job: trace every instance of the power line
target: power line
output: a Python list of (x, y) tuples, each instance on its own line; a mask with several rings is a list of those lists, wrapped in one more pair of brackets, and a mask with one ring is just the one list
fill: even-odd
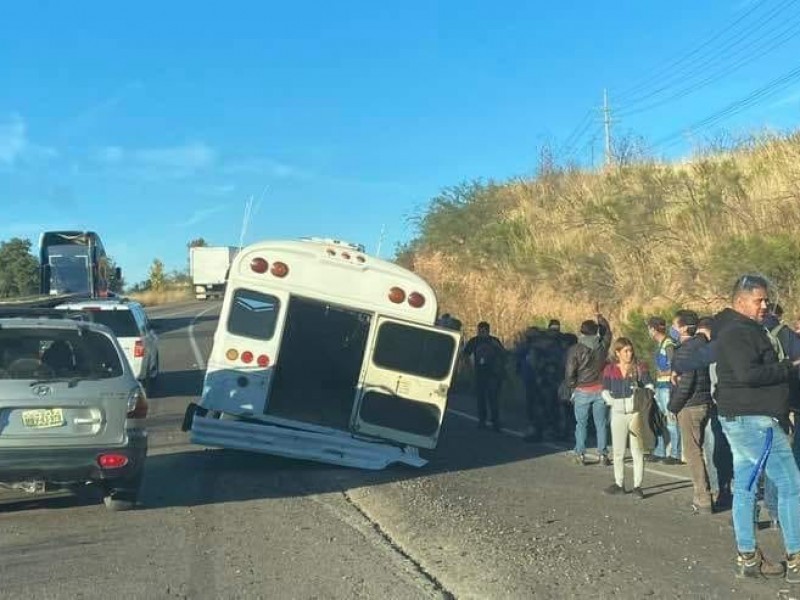
[[(770, 99), (800, 79), (800, 67), (796, 67), (782, 76), (773, 80), (742, 98), (728, 105), (722, 109), (687, 127), (690, 132), (705, 129), (729, 118), (751, 107)], [(684, 134), (686, 129), (672, 133), (657, 141), (653, 147), (669, 147), (675, 144)]]
[(569, 154), (580, 141), (582, 137), (591, 125), (593, 121), (592, 118), (593, 111), (588, 109), (578, 124), (567, 137), (563, 144), (564, 152)]
[(623, 102), (627, 101), (628, 97), (636, 93), (662, 78), (663, 74), (668, 72), (678, 66), (695, 56), (730, 31), (735, 28), (753, 14), (757, 12), (769, 0), (760, 0), (753, 6), (724, 28), (693, 49), (683, 54), (677, 58), (662, 64), (662, 66), (654, 68), (648, 77), (646, 77), (627, 89), (624, 89), (615, 96), (619, 102)]
[(662, 99), (633, 110), (622, 110), (622, 116), (630, 116), (646, 112), (682, 98), (692, 93), (710, 85), (737, 71), (800, 35), (800, 22), (792, 25), (782, 33), (782, 36), (774, 40), (771, 44), (757, 48), (755, 52), (749, 53), (747, 57), (730, 65), (724, 69), (691, 84)]
[[(677, 84), (686, 84), (665, 98), (652, 102), (641, 108), (622, 111), (625, 116), (644, 112), (685, 96), (727, 76), (774, 50), (800, 34), (800, 15), (794, 15), (794, 20), (788, 22), (784, 20), (775, 27), (731, 53), (727, 53), (723, 56), (712, 57), (697, 65), (693, 73), (677, 73), (670, 82), (628, 103), (628, 107), (640, 104), (669, 90)], [(709, 73), (711, 69), (724, 64), (721, 70)], [(721, 49), (722, 51), (733, 50), (734, 44)], [(731, 58), (736, 59), (733, 63), (724, 65)]]

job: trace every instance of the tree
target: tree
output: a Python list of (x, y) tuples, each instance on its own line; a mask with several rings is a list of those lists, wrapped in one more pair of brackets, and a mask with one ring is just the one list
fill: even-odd
[(108, 286), (110, 291), (118, 294), (122, 293), (125, 284), (124, 277), (116, 278), (116, 270), (118, 266), (115, 260), (111, 256), (107, 256), (109, 273), (108, 278)]
[(154, 259), (149, 271), (149, 277), (150, 289), (157, 291), (163, 290), (165, 286), (165, 275), (163, 262), (158, 259)]
[(166, 275), (165, 281), (170, 287), (175, 286), (182, 286), (191, 285), (192, 282), (187, 270), (179, 270), (175, 269)]
[(38, 289), (39, 271), (38, 260), (30, 253), (31, 243), (28, 239), (13, 238), (9, 241), (0, 243), (0, 297), (7, 297), (31, 295), (36, 293)]
[(195, 247), (206, 247), (209, 245), (208, 244), (204, 238), (200, 237), (201, 238), (197, 238), (190, 241), (187, 246), (190, 248)]

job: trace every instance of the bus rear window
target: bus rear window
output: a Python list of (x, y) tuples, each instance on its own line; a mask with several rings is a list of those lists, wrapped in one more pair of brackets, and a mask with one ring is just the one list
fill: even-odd
[(380, 327), (372, 361), (379, 367), (425, 378), (438, 380), (445, 379), (449, 373), (455, 349), (455, 340), (448, 335), (398, 323), (385, 322)]
[(227, 324), (227, 329), (231, 334), (261, 340), (268, 340), (272, 338), (275, 332), (280, 304), (280, 300), (273, 296), (245, 289), (240, 289), (235, 292), (232, 302)]

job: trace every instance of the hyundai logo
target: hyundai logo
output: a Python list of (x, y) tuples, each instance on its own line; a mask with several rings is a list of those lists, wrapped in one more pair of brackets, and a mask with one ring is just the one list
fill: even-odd
[(49, 395), (52, 391), (50, 386), (44, 385), (39, 385), (34, 387), (32, 391), (36, 396), (43, 397)]

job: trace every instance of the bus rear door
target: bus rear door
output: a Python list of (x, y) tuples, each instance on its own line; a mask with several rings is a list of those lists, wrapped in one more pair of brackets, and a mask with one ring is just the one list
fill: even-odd
[(447, 403), (447, 396), (456, 363), (460, 337), (459, 332), (396, 320), (386, 317), (379, 317), (371, 345), (366, 357), (353, 424), (355, 432), (421, 448), (432, 448), (436, 446)]

